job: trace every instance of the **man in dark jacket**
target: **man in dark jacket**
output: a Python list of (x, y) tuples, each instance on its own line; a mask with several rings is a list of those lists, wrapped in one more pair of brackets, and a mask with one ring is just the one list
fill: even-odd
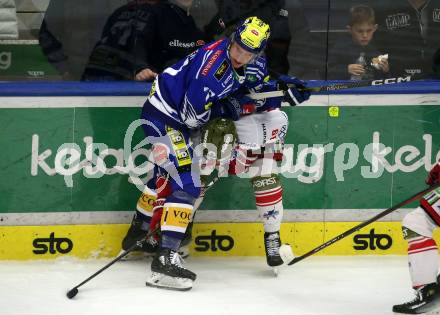
[(83, 76), (83, 80), (153, 80), (158, 73), (204, 44), (204, 35), (197, 27), (189, 11), (192, 1), (185, 0), (165, 1), (142, 1), (138, 0), (129, 3), (117, 9), (108, 19), (103, 31), (102, 36), (92, 52)]
[(378, 37), (378, 41), (379, 48), (389, 54), (392, 75), (403, 75), (407, 74), (414, 75), (426, 75), (430, 73), (432, 69), (432, 62), (435, 51), (440, 48), (440, 0), (402, 0), (400, 1), (391, 1), (381, 2), (379, 6), (375, 8), (376, 12), (377, 21), (379, 25)]

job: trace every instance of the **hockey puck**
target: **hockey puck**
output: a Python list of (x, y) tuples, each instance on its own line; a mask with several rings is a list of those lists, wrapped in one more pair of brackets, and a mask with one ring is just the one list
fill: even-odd
[(284, 244), (280, 246), (279, 251), (280, 256), (284, 263), (288, 263), (292, 261), (295, 257), (295, 255), (294, 255), (290, 245), (288, 244)]
[(74, 298), (77, 294), (78, 293), (78, 289), (76, 288), (74, 288), (70, 290), (66, 293), (66, 296), (70, 299)]

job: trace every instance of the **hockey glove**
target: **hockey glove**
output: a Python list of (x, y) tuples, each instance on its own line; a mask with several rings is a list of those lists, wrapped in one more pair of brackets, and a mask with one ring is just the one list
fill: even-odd
[(234, 146), (237, 136), (235, 125), (231, 120), (223, 118), (217, 118), (210, 121), (202, 128), (201, 135), (201, 142), (204, 144), (213, 144), (217, 149), (216, 156), (221, 157), (222, 150), (223, 146), (228, 145)]
[[(210, 121), (201, 129), (201, 143), (204, 147), (202, 159), (204, 160), (205, 166), (212, 170), (214, 169), (216, 165), (222, 165), (222, 167), (229, 164), (237, 137), (235, 125), (230, 119), (221, 118), (217, 118)], [(211, 174), (202, 174), (202, 182), (205, 184), (211, 181), (205, 177)]]
[(309, 90), (306, 89), (306, 82), (296, 78), (285, 75), (281, 75), (277, 80), (278, 84), (278, 89), (285, 91), (285, 95), (283, 100), (287, 102), (292, 106), (297, 105), (309, 99), (311, 94)]
[(236, 93), (229, 96), (219, 101), (219, 103), (212, 107), (211, 117), (219, 117), (232, 119), (234, 121), (238, 120), (242, 114), (247, 114), (252, 113), (255, 109), (255, 101), (251, 99), (245, 95), (241, 93)]
[(440, 183), (440, 165), (438, 164), (436, 164), (430, 171), (425, 181), (429, 186), (433, 186), (439, 183)]
[(264, 59), (260, 58), (258, 58), (252, 63), (250, 63), (245, 66), (245, 86), (248, 88), (253, 88), (261, 84), (268, 75), (266, 69)]

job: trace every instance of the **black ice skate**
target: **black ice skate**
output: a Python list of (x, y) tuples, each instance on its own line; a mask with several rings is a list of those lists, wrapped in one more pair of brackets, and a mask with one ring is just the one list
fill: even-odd
[(151, 267), (152, 274), (145, 284), (148, 286), (153, 286), (162, 288), (182, 291), (191, 289), (196, 278), (196, 274), (187, 269), (182, 266), (182, 260), (178, 253), (170, 249), (164, 248), (158, 251), (152, 262)]
[[(133, 218), (129, 229), (127, 233), (122, 242), (122, 249), (125, 251), (132, 247), (132, 246), (140, 241), (145, 238), (148, 232), (145, 228), (149, 229), (148, 228), (148, 224), (139, 218), (135, 214)], [(126, 258), (128, 260), (138, 256), (143, 253), (152, 254), (150, 253), (155, 253), (158, 247), (158, 242), (151, 236), (144, 242), (139, 244), (138, 248), (132, 251)], [(147, 227), (144, 226), (147, 225)]]
[(266, 232), (264, 235), (264, 241), (266, 254), (267, 264), (272, 267), (274, 267), (279, 266), (283, 264), (283, 260), (281, 258), (279, 253), (279, 249), (281, 245), (280, 235), (279, 232), (275, 232), (271, 233)]
[(415, 291), (416, 297), (415, 299), (409, 302), (398, 305), (393, 305), (393, 312), (396, 314), (440, 314), (440, 288), (437, 283), (432, 283), (424, 286), (420, 288)]

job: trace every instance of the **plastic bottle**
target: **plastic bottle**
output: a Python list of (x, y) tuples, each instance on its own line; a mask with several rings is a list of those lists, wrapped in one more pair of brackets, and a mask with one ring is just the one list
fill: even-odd
[[(355, 63), (361, 65), (365, 68), (366, 64), (365, 53), (363, 52), (362, 51), (357, 59), (356, 59)], [(363, 75), (351, 75), (351, 80), (355, 80), (356, 81), (361, 80), (363, 79)]]

